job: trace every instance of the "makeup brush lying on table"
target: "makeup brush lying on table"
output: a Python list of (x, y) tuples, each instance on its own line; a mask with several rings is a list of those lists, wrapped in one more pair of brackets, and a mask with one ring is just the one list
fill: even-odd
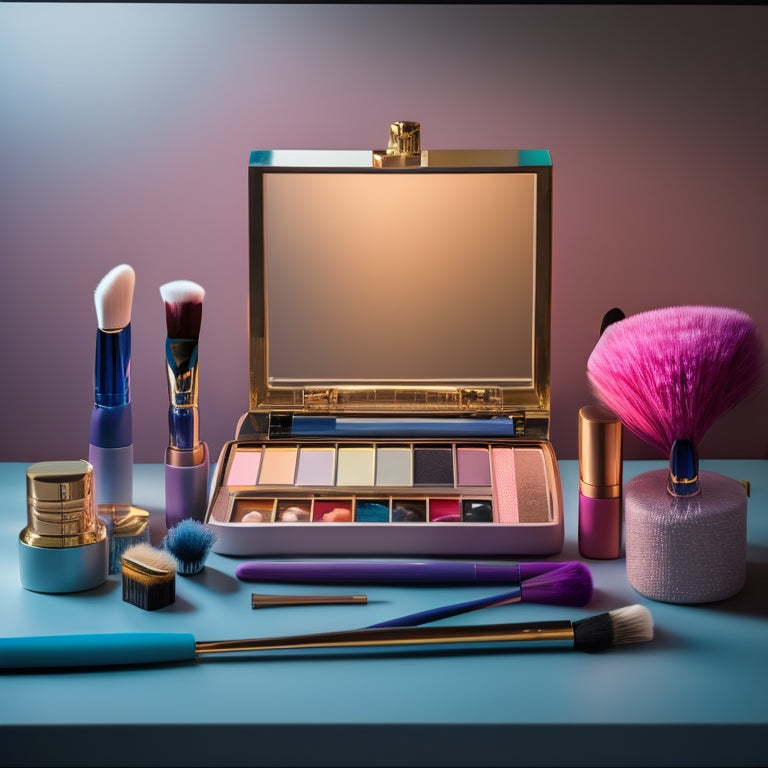
[(521, 602), (568, 606), (584, 606), (591, 600), (593, 593), (593, 582), (591, 573), (586, 565), (577, 561), (561, 563), (560, 567), (522, 581), (506, 592), (459, 603), (429, 609), (375, 624), (370, 627), (400, 627), (415, 626), (485, 608)]
[(0, 639), (0, 669), (25, 669), (127, 665), (194, 661), (209, 654), (286, 650), (375, 648), (380, 649), (421, 646), (422, 650), (453, 648), (474, 650), (495, 649), (523, 650), (528, 649), (568, 649), (591, 653), (602, 651), (617, 645), (651, 641), (653, 637), (653, 621), (650, 612), (643, 605), (633, 605), (575, 621), (561, 620), (527, 623), (444, 627), (368, 628), (346, 631), (241, 640), (196, 641), (191, 634), (173, 633), (137, 633), (97, 634), (8, 638)]

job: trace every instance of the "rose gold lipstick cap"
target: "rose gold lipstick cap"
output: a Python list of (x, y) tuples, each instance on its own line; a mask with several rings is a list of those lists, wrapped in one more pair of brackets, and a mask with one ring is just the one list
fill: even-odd
[(622, 424), (611, 410), (601, 405), (589, 405), (581, 408), (579, 412), (578, 433), (579, 467), (580, 476), (579, 489), (582, 494), (591, 498), (615, 498), (621, 495), (622, 471)]

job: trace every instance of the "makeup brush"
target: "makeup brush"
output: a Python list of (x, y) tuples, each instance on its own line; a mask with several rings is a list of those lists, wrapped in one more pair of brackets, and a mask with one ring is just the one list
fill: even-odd
[(567, 564), (563, 562), (531, 562), (509, 563), (477, 562), (465, 560), (436, 560), (420, 562), (411, 562), (396, 560), (347, 560), (337, 561), (264, 560), (243, 562), (236, 567), (235, 574), (240, 580), (288, 583), (365, 584), (492, 584), (513, 586), (537, 576), (557, 570)]
[(202, 315), (202, 307), (205, 291), (200, 285), (188, 280), (178, 280), (161, 285), (160, 292), (164, 304), (167, 330), (166, 347), (169, 399), (169, 443), (165, 455), (165, 488), (166, 524), (169, 529), (182, 519), (191, 518), (202, 521), (206, 512), (210, 459), (207, 444), (200, 440), (198, 404), (198, 344)]
[(701, 306), (676, 306), (639, 313), (608, 326), (598, 341), (587, 363), (588, 380), (599, 398), (613, 411), (627, 428), (669, 458), (669, 469), (642, 474), (626, 484), (624, 500), (627, 570), (630, 583), (639, 592), (654, 599), (685, 603), (708, 602), (731, 596), (742, 588), (746, 574), (746, 492), (741, 483), (714, 472), (698, 472), (698, 445), (714, 422), (737, 404), (757, 385), (764, 361), (762, 343), (756, 325), (746, 313), (732, 308)]
[(170, 553), (177, 560), (177, 574), (182, 575), (193, 575), (202, 571), (206, 560), (216, 539), (214, 531), (207, 526), (195, 519), (188, 518), (181, 521), (169, 529), (161, 544), (162, 548)]
[(565, 564), (560, 568), (524, 581), (513, 589), (503, 593), (445, 606), (430, 609), (371, 625), (371, 627), (399, 627), (414, 626), (488, 607), (520, 602), (582, 607), (591, 600), (593, 592), (593, 583), (590, 570), (585, 564), (575, 561)]
[(426, 646), (427, 650), (456, 647), (463, 650), (503, 649), (514, 650), (539, 649), (570, 649), (589, 653), (602, 651), (618, 645), (652, 641), (653, 637), (653, 619), (648, 609), (641, 605), (633, 605), (575, 621), (557, 620), (532, 623), (498, 624), (452, 627), (367, 628), (357, 630), (256, 639), (211, 641), (196, 641), (192, 634), (156, 633), (129, 633), (44, 636), (0, 639), (0, 669), (22, 669), (105, 666), (193, 661), (208, 654), (281, 650), (380, 648)]
[(96, 504), (132, 505), (133, 465), (132, 418), (130, 397), (131, 315), (136, 273), (130, 265), (123, 264), (113, 268), (99, 282), (94, 293), (97, 322), (95, 361), (94, 403), (90, 422), (89, 462), (94, 468), (94, 496)]

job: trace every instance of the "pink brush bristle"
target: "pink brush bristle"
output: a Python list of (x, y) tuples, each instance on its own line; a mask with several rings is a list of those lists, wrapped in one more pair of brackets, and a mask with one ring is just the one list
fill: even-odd
[(591, 572), (587, 565), (578, 561), (570, 561), (555, 569), (523, 581), (521, 586), (522, 602), (566, 606), (583, 606), (590, 602), (593, 595), (593, 581)]
[(612, 410), (630, 431), (668, 457), (675, 440), (688, 440), (696, 447), (716, 420), (746, 397), (756, 387), (765, 358), (762, 343), (756, 326), (750, 316), (737, 309), (706, 306), (674, 306), (632, 315), (607, 327), (590, 355), (587, 366), (588, 381), (599, 399)]

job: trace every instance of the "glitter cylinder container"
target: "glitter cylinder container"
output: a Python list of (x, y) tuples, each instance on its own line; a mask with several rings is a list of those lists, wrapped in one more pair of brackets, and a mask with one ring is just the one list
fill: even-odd
[(741, 590), (746, 581), (747, 518), (747, 495), (745, 487), (738, 481), (715, 472), (703, 471), (697, 474), (701, 491), (684, 495), (676, 495), (669, 489), (669, 470), (661, 469), (644, 473), (631, 479), (625, 486), (624, 502), (627, 576), (631, 586), (646, 597), (663, 602), (690, 604), (714, 602), (731, 597)]
[(109, 546), (106, 528), (97, 516), (93, 491), (93, 466), (85, 460), (41, 462), (31, 465), (26, 471), (27, 503), (27, 525), (19, 534), (19, 567), (21, 586), (31, 591), (47, 593), (67, 593), (88, 590), (105, 582), (108, 574)]

